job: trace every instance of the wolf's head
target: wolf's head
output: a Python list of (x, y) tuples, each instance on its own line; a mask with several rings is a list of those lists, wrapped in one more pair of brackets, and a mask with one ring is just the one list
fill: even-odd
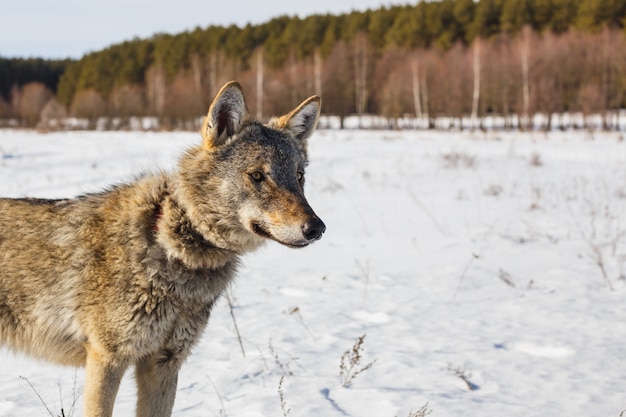
[(202, 130), (203, 142), (201, 146), (188, 152), (181, 162), (178, 198), (184, 205), (190, 219), (199, 232), (208, 240), (213, 241), (222, 247), (242, 251), (252, 249), (268, 238), (290, 247), (303, 247), (321, 238), (326, 227), (309, 205), (303, 193), (305, 168), (307, 164), (307, 141), (316, 127), (320, 112), (321, 100), (316, 96), (310, 97), (288, 114), (272, 119), (266, 126), (254, 120), (249, 114), (241, 86), (235, 82), (230, 82), (220, 90), (210, 108)]

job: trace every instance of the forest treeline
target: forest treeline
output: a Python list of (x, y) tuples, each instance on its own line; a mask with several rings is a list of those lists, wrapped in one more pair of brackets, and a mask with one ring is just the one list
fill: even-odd
[(501, 115), (527, 116), (537, 113), (549, 114), (566, 112), (601, 113), (626, 107), (626, 0), (440, 0), (339, 15), (314, 15), (304, 18), (281, 16), (259, 25), (199, 28), (175, 35), (158, 34), (148, 39), (135, 39), (86, 55), (79, 60), (49, 61), (38, 59), (0, 59), (0, 118), (16, 118), (26, 126), (69, 116), (94, 120), (102, 116), (124, 120), (134, 116), (156, 116), (171, 126), (204, 115), (212, 97), (223, 83), (234, 78), (243, 83), (252, 113), (258, 117), (285, 112), (312, 93), (323, 95), (323, 112), (343, 117), (352, 114), (378, 114), (392, 118), (410, 115), (420, 118)]

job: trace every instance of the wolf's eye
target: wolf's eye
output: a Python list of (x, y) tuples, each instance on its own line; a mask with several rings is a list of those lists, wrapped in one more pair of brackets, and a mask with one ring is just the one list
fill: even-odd
[(298, 182), (302, 182), (304, 179), (304, 173), (300, 171), (298, 171), (297, 174), (297, 178)]
[(255, 171), (250, 174), (250, 175), (253, 180), (257, 182), (259, 182), (263, 181), (265, 177), (264, 176), (260, 171)]

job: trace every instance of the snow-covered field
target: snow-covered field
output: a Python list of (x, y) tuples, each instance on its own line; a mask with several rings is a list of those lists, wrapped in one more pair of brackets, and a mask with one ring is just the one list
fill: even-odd
[[(246, 258), (230, 296), (246, 356), (242, 355), (227, 300), (221, 300), (199, 345), (182, 369), (174, 416), (408, 417), (411, 411), (432, 411), (432, 416), (591, 416), (618, 417), (626, 407), (626, 145), (618, 134), (555, 133), (477, 133), (318, 131), (310, 141), (310, 166), (307, 172), (307, 199), (328, 226), (323, 239), (309, 248), (294, 251), (271, 243)], [(183, 149), (200, 139), (194, 133), (135, 133), (85, 132), (38, 134), (30, 131), (0, 131), (0, 196), (66, 197), (97, 190), (146, 170), (171, 169)], [(54, 416), (69, 413), (75, 400), (74, 416), (81, 415), (83, 371), (59, 367), (0, 350), (0, 416), (50, 416), (31, 386), (38, 392)], [(340, 383), (340, 358), (365, 333), (360, 367), (376, 361), (344, 388)], [(133, 415), (135, 392), (131, 371), (123, 380), (114, 416)]]

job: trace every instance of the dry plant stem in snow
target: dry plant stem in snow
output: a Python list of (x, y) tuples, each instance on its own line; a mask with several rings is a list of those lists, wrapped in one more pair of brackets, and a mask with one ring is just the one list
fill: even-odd
[(67, 415), (65, 413), (63, 405), (60, 383), (59, 386), (59, 391), (61, 406), (61, 410), (59, 415), (55, 415), (50, 409), (45, 401), (37, 390), (32, 384), (26, 377), (20, 376), (20, 379), (24, 380), (30, 387), (46, 409), (48, 413), (51, 417), (69, 417), (73, 416), (75, 407), (78, 397), (76, 386), (76, 375), (74, 378), (73, 395), (73, 399), (72, 404)]
[(222, 397), (215, 384), (211, 378), (207, 375), (208, 380), (212, 386), (218, 398), (221, 405), (220, 414), (220, 416), (226, 416), (226, 411)]
[(77, 400), (79, 396), (77, 389), (77, 369), (75, 369), (74, 376), (74, 380), (72, 394), (72, 398), (73, 398), (71, 406), (69, 410), (69, 414), (67, 416), (64, 414), (63, 403), (62, 401), (61, 386), (59, 382), (59, 393), (61, 404), (61, 412), (62, 416), (60, 417), (69, 417), (73, 416)]
[(24, 380), (28, 384), (39, 399), (42, 403), (51, 417), (55, 417), (55, 416), (52, 412), (47, 405), (47, 404), (43, 399), (39, 393), (32, 384), (26, 377), (20, 376), (20, 379)]
[(415, 411), (411, 410), (408, 416), (409, 417), (426, 417), (426, 416), (431, 414), (432, 412), (433, 411), (428, 409), (428, 403), (425, 403), (419, 410)]
[(502, 269), (500, 269), (498, 275), (498, 276), (503, 282), (509, 286), (514, 288), (516, 287), (515, 283), (511, 274), (506, 271)]
[(298, 322), (302, 325), (316, 343), (318, 339), (307, 324), (306, 324), (298, 306), (291, 308), (286, 312), (290, 315), (295, 317)]
[(454, 151), (450, 151), (441, 155), (444, 165), (448, 168), (458, 168), (462, 167), (467, 168), (471, 168), (475, 167), (476, 161), (476, 157), (463, 152)]
[(283, 374), (280, 379), (278, 389), (279, 396), (280, 400), (281, 408), (284, 417), (287, 417), (291, 410), (290, 408), (287, 408), (286, 402), (284, 396), (284, 392), (283, 385), (285, 376)]
[(473, 253), (472, 252), (472, 256), (466, 265), (460, 277), (454, 292), (453, 295), (452, 299), (454, 300), (461, 284), (464, 278), (470, 267), (474, 261), (475, 260), (480, 258), (479, 254)]
[(270, 337), (269, 344), (269, 349), (273, 357), (275, 362), (279, 367), (281, 370), (283, 374), (283, 376), (288, 375), (292, 377), (293, 373), (290, 368), (289, 364), (293, 361), (297, 360), (297, 358), (292, 358), (289, 362), (285, 362), (281, 361), (278, 354), (274, 348), (272, 344), (272, 341)]
[[(611, 248), (611, 255), (616, 257), (618, 242), (626, 236), (626, 231), (621, 229), (618, 224), (614, 227), (610, 228), (611, 232), (611, 236), (601, 240), (598, 236), (596, 222), (598, 218), (598, 213), (595, 209), (591, 211), (589, 232), (583, 227), (580, 221), (575, 215), (570, 207), (568, 206), (571, 216), (575, 219), (575, 224), (584, 240), (587, 244), (590, 251), (589, 255), (592, 261), (597, 265), (606, 284), (610, 291), (614, 291), (614, 287), (606, 268), (606, 261), (603, 249), (607, 247)], [(612, 214), (605, 214), (606, 220), (612, 227), (615, 220)]]
[(467, 386), (470, 391), (475, 391), (479, 389), (479, 386), (474, 383), (470, 380), (471, 376), (471, 372), (466, 371), (464, 367), (453, 368), (450, 364), (447, 369), (453, 374), (462, 380)]
[(242, 354), (245, 359), (246, 356), (241, 335), (239, 331), (238, 327), (234, 313), (234, 308), (232, 300), (230, 294), (230, 290), (226, 290), (225, 293), (226, 298), (229, 306), (230, 312), (233, 322)]
[(362, 335), (364, 336), (359, 337), (351, 349), (345, 351), (341, 358), (340, 367), (340, 382), (342, 387), (349, 387), (356, 376), (370, 368), (376, 361), (373, 361), (364, 366), (361, 366), (362, 353), (363, 349), (363, 345), (366, 334)]

